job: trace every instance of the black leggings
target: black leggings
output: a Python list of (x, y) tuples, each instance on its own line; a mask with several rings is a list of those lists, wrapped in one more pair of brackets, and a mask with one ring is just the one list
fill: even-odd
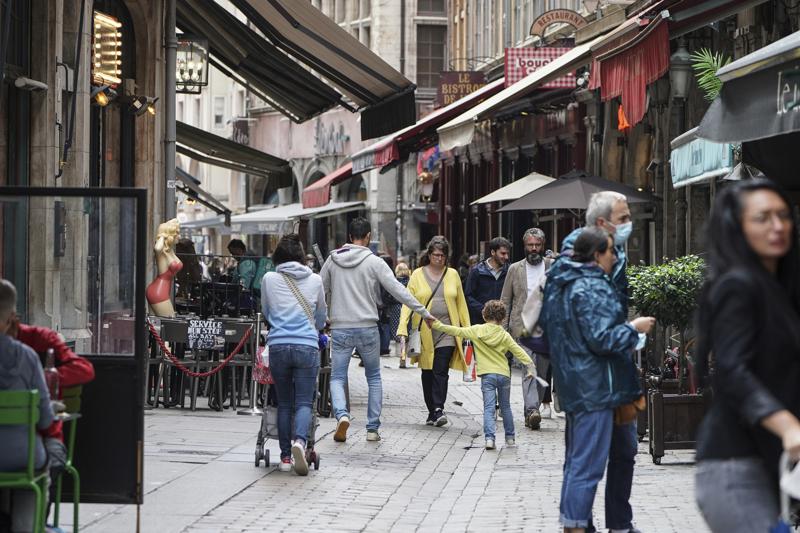
[(434, 413), (437, 409), (444, 409), (448, 390), (449, 370), (450, 361), (452, 357), (455, 347), (449, 346), (434, 349), (433, 368), (429, 370), (422, 369), (421, 374), (423, 393), (426, 405), (430, 414)]

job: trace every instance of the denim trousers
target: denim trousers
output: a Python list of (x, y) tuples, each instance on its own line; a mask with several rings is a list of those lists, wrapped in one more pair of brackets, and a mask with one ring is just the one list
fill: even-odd
[[(312, 410), (317, 388), (317, 378), (320, 362), (319, 349), (294, 343), (269, 346), (269, 365), (274, 380), (278, 401), (278, 424), (279, 442), (282, 458), (291, 456), (291, 439), (302, 440), (306, 444), (312, 417)], [(294, 414), (294, 435), (292, 435), (292, 420)]]
[(368, 388), (367, 430), (377, 430), (380, 426), (380, 416), (382, 408), (382, 385), (380, 369), (381, 362), (379, 353), (380, 345), (379, 329), (376, 327), (336, 329), (332, 330), (331, 353), (332, 366), (331, 371), (331, 397), (334, 414), (337, 420), (344, 416), (350, 416), (347, 407), (345, 391), (345, 386), (348, 380), (348, 367), (355, 348), (363, 361)]
[(780, 512), (777, 483), (760, 457), (740, 457), (728, 459), (709, 459), (698, 461), (695, 473), (695, 494), (698, 507), (712, 532), (739, 533), (768, 531), (777, 523)]
[(511, 378), (500, 374), (489, 373), (481, 375), (481, 388), (484, 406), (484, 434), (485, 438), (494, 440), (496, 427), (495, 415), (496, 403), (499, 403), (500, 409), (502, 414), (505, 437), (515, 437), (515, 431), (513, 419), (513, 414), (510, 404), (510, 400)]
[(585, 528), (589, 531), (594, 531), (592, 520), (592, 509), (598, 483), (606, 470), (605, 511), (606, 527), (610, 529), (632, 529), (632, 511), (629, 501), (631, 491), (637, 443), (636, 424), (615, 425), (613, 408), (591, 412), (579, 411), (566, 414), (566, 448), (560, 506), (560, 515), (562, 526), (570, 528)]

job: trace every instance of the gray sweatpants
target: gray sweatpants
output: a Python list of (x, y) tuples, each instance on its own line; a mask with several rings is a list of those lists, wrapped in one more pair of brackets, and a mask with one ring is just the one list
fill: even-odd
[(762, 459), (758, 457), (744, 457), (731, 459), (698, 461), (695, 474), (695, 494), (697, 503), (704, 518), (713, 533), (743, 533), (766, 532), (775, 525), (779, 517), (778, 487), (769, 475)]

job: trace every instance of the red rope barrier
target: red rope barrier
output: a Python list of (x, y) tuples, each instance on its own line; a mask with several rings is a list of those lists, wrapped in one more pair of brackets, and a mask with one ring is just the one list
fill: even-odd
[(251, 335), (254, 326), (250, 326), (232, 353), (224, 359), (218, 366), (208, 371), (202, 372), (196, 372), (191, 370), (180, 362), (171, 352), (157, 332), (148, 318), (147, 324), (151, 334), (161, 348), (164, 353), (172, 363), (175, 366), (188, 376), (193, 377), (207, 377), (215, 374), (222, 370), (241, 350)]

